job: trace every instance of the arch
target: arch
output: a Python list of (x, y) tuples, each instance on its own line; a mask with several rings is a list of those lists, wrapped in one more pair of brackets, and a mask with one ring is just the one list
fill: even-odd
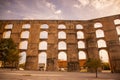
[(39, 27), (42, 29), (48, 29), (50, 27), (46, 24), (43, 24)]
[(119, 36), (120, 34), (120, 26), (118, 26), (116, 27), (117, 33)]
[(102, 26), (103, 25), (99, 22), (98, 22), (94, 24), (94, 28), (101, 28)]
[(86, 59), (87, 57), (86, 58), (86, 53), (83, 51), (79, 51), (78, 56), (79, 54), (79, 60), (82, 59)]
[(59, 26), (58, 24), (58, 29), (66, 29), (66, 26), (62, 24), (60, 24)]
[(61, 40), (58, 44), (58, 49), (61, 50), (66, 50), (67, 49), (66, 44), (66, 42), (62, 41)]
[(20, 49), (25, 49), (26, 50), (28, 45), (28, 41), (22, 41), (21, 43), (20, 41), (19, 48)]
[(3, 38), (10, 38), (11, 32), (12, 31), (5, 31), (3, 34)]
[(85, 48), (85, 42), (81, 41), (79, 41), (78, 44), (78, 48)]
[(60, 31), (59, 33), (58, 31), (58, 39), (66, 39), (66, 33), (64, 31)]
[(13, 24), (7, 24), (5, 27), (5, 29), (12, 29), (13, 28)]
[(82, 31), (78, 31), (77, 34), (77, 39), (84, 39), (84, 33)]
[(120, 42), (120, 38), (119, 36), (119, 40)]
[(45, 41), (43, 41), (39, 43), (39, 50), (47, 50), (47, 42)]
[(43, 31), (41, 32), (40, 33), (40, 39), (47, 39), (48, 37), (48, 32), (47, 31)]
[(67, 61), (67, 56), (65, 52), (59, 52), (58, 57), (59, 60), (62, 61)]
[(47, 60), (47, 53), (45, 52), (41, 52), (40, 54), (39, 52), (38, 59), (39, 68), (41, 68), (41, 67), (45, 70), (46, 70)]
[(115, 25), (120, 24), (120, 19), (115, 19), (114, 22)]
[(108, 53), (106, 50), (103, 49), (99, 51), (99, 56), (103, 63), (104, 62), (109, 62), (109, 58)]
[(29, 38), (29, 31), (23, 31), (21, 34), (21, 38), (27, 38), (25, 39)]
[(81, 24), (77, 24), (76, 27), (76, 29), (83, 29), (83, 26)]
[(96, 31), (96, 37), (99, 38), (104, 37), (104, 31), (100, 29), (99, 29), (97, 30)]
[(22, 28), (25, 29), (30, 29), (31, 25), (30, 27), (30, 24), (26, 24), (22, 25)]
[(101, 39), (97, 41), (98, 47), (99, 48), (106, 47), (106, 43), (105, 40)]
[(21, 52), (20, 54), (21, 58), (20, 59), (19, 64), (24, 64), (26, 61), (26, 52)]

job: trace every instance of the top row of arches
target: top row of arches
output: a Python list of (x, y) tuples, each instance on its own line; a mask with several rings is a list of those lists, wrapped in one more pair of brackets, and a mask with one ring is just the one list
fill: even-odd
[[(97, 22), (94, 24), (94, 28), (99, 28), (103, 27), (102, 23), (98, 22)], [(30, 27), (30, 24), (23, 24), (22, 27), (22, 29), (30, 29), (31, 25)], [(42, 29), (48, 29), (49, 27), (47, 24), (43, 24), (39, 27)], [(12, 29), (13, 28), (13, 24), (7, 24), (5, 27), (5, 29)], [(58, 24), (58, 29), (66, 29), (66, 26), (64, 24), (60, 24), (59, 26)], [(116, 25), (120, 24), (120, 19), (115, 19), (114, 22), (115, 26)], [(77, 24), (76, 27), (76, 29), (83, 29), (83, 26), (81, 24)]]
[[(30, 27), (30, 24), (24, 24), (23, 26), (22, 24), (22, 29), (30, 29), (31, 25)], [(50, 27), (46, 24), (42, 24), (40, 27), (40, 29), (48, 29)], [(5, 26), (5, 29), (12, 29), (13, 28), (13, 24), (9, 24)], [(59, 26), (58, 24), (58, 29), (66, 29), (66, 26), (62, 24), (60, 24)], [(79, 24), (77, 26), (76, 24), (76, 29), (83, 29), (83, 26)]]

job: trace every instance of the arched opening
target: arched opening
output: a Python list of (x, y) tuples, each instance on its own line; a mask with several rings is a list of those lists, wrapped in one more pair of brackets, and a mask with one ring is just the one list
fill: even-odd
[(45, 41), (43, 41), (39, 43), (39, 50), (47, 50), (47, 42)]
[(64, 41), (60, 41), (58, 44), (58, 50), (66, 50), (67, 49), (66, 44)]
[(102, 69), (105, 70), (110, 70), (109, 59), (108, 52), (105, 50), (103, 49), (99, 51), (99, 56), (102, 62)]
[(46, 52), (41, 52), (40, 54), (39, 52), (38, 58), (39, 56), (38, 60), (39, 58), (38, 62), (39, 66), (39, 70), (41, 71), (45, 71), (46, 70), (47, 60), (47, 56)]
[(26, 52), (21, 52), (20, 55), (19, 67), (20, 69), (24, 69), (26, 61)]
[(120, 41), (120, 36), (119, 38), (119, 43)]
[(83, 51), (79, 51), (79, 60), (82, 59), (86, 59), (86, 53)]
[(50, 27), (46, 24), (43, 24), (39, 27), (42, 29), (48, 29)]
[(77, 34), (77, 39), (84, 39), (84, 33), (82, 31), (78, 31)]
[(58, 39), (66, 39), (66, 33), (64, 31), (60, 31), (58, 34)]
[(27, 50), (28, 42), (29, 41), (22, 41), (21, 43), (20, 41), (19, 48), (20, 49)]
[(41, 32), (40, 33), (40, 39), (47, 39), (48, 37), (48, 32), (47, 31), (43, 31)]
[(120, 19), (115, 19), (114, 22), (115, 25), (120, 24)]
[(83, 26), (79, 24), (77, 26), (76, 24), (76, 29), (83, 29)]
[(30, 24), (25, 24), (21, 27), (24, 29), (30, 29), (31, 25), (30, 27)]
[(96, 37), (99, 38), (104, 37), (104, 31), (100, 29), (99, 29), (97, 30), (96, 31)]
[(66, 71), (67, 69), (67, 56), (65, 52), (59, 52), (58, 57), (58, 61), (59, 71)]
[(3, 38), (10, 38), (11, 35), (11, 31), (7, 31), (3, 33)]
[(62, 24), (60, 24), (59, 26), (58, 24), (58, 29), (66, 29), (66, 26)]
[(102, 24), (98, 22), (94, 24), (94, 28), (101, 28), (102, 26)]
[(12, 29), (13, 28), (13, 24), (9, 24), (5, 26), (5, 29)]
[(120, 34), (120, 26), (118, 26), (116, 27), (117, 33), (119, 36)]
[(29, 39), (29, 31), (23, 31), (21, 34), (21, 38), (27, 39), (28, 37)]
[(86, 57), (87, 59), (86, 54), (84, 51), (79, 51), (78, 55), (79, 57), (79, 61), (80, 69), (81, 71), (85, 71), (86, 69), (86, 67), (84, 65), (86, 61)]
[(78, 48), (85, 48), (85, 43), (83, 41), (79, 41), (78, 44)]
[(105, 40), (101, 39), (97, 41), (98, 47), (98, 48), (102, 48), (107, 47), (106, 44)]

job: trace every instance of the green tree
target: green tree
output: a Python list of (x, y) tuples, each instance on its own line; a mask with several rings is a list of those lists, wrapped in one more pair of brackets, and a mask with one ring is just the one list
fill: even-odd
[(19, 57), (19, 52), (16, 45), (12, 39), (10, 38), (8, 39), (1, 39), (0, 42), (0, 60), (3, 61), (3, 67), (6, 67), (6, 63), (8, 65), (12, 65), (9, 67), (13, 68), (11, 67), (17, 67), (18, 61), (19, 63), (20, 55)]
[(98, 76), (97, 77), (98, 72), (98, 69), (101, 65), (101, 60), (100, 59), (96, 59), (90, 58), (86, 61), (85, 65), (86, 67), (94, 69), (94, 70), (96, 74), (96, 79)]

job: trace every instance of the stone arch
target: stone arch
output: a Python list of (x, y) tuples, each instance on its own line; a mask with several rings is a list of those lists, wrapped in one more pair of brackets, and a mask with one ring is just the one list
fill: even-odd
[(11, 31), (5, 31), (3, 34), (3, 38), (10, 38), (11, 34)]
[(61, 40), (58, 44), (58, 50), (66, 50), (67, 49), (66, 42), (62, 41)]
[(39, 50), (47, 50), (47, 42), (45, 41), (43, 41), (39, 43)]
[(58, 63), (59, 71), (66, 71), (67, 67), (67, 54), (64, 52), (59, 52), (58, 55)]
[(84, 33), (82, 31), (78, 31), (77, 34), (77, 39), (84, 39)]
[(120, 26), (117, 26), (116, 29), (118, 35), (120, 35)]
[(21, 38), (25, 38), (25, 39), (29, 38), (29, 31), (23, 31), (21, 34)]
[(83, 51), (79, 51), (78, 56), (79, 54), (79, 60), (82, 59), (87, 59), (86, 53)]
[(97, 30), (96, 31), (96, 37), (99, 38), (104, 37), (104, 31), (100, 29), (99, 29)]
[(77, 24), (76, 27), (76, 29), (83, 29), (83, 26), (81, 24)]
[(62, 24), (60, 24), (59, 26), (58, 24), (58, 29), (66, 29), (66, 26)]
[(42, 70), (46, 70), (47, 62), (47, 53), (45, 52), (41, 52), (40, 54), (39, 52), (38, 59), (39, 69)]
[(105, 40), (101, 39), (97, 41), (98, 47), (98, 48), (107, 47), (106, 42)]
[(94, 28), (101, 28), (103, 26), (102, 23), (98, 22), (94, 24)]
[(21, 58), (20, 59), (19, 64), (25, 64), (26, 62), (26, 52), (25, 51), (20, 53)]
[(47, 31), (43, 31), (41, 32), (40, 33), (40, 39), (47, 39), (48, 37), (48, 32)]
[(99, 49), (99, 56), (103, 63), (104, 62), (109, 62), (109, 58), (108, 53), (105, 49), (101, 49), (100, 51)]
[(78, 48), (85, 48), (85, 42), (81, 41), (78, 41)]
[(27, 50), (28, 45), (28, 41), (24, 40), (26, 41), (21, 41), (19, 45), (19, 49), (22, 49)]
[(5, 27), (5, 29), (12, 29), (13, 28), (13, 24), (7, 24)]
[(30, 27), (30, 24), (23, 24), (22, 27), (22, 29), (30, 29), (31, 25)]
[(83, 51), (79, 51), (78, 54), (79, 64), (81, 72), (83, 70), (85, 70), (84, 64), (85, 64), (87, 57), (86, 53)]
[(58, 31), (58, 39), (66, 39), (66, 33), (64, 31), (60, 31), (59, 33)]
[(115, 25), (120, 24), (120, 19), (115, 19), (114, 22)]
[(119, 38), (119, 43), (120, 41), (120, 36)]
[(39, 27), (42, 29), (48, 29), (50, 27), (46, 24), (43, 24)]
[(59, 52), (58, 55), (58, 59), (61, 61), (67, 61), (67, 54), (64, 52)]

